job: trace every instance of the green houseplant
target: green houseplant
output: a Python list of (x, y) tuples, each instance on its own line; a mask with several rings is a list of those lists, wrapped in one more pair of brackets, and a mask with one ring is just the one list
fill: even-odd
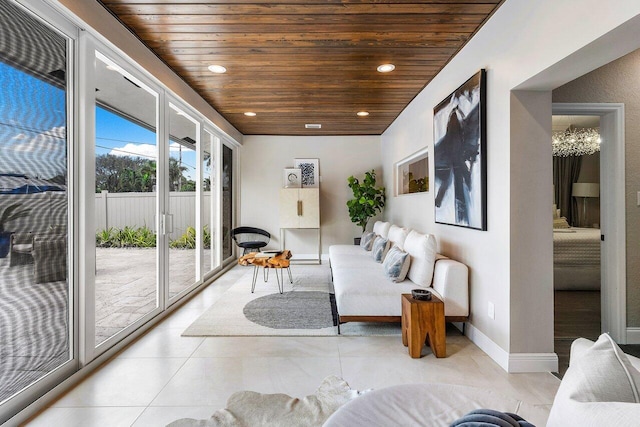
[(0, 258), (5, 258), (9, 252), (10, 246), (10, 237), (13, 232), (6, 231), (6, 224), (11, 221), (28, 216), (30, 213), (31, 209), (19, 209), (22, 204), (20, 203), (15, 203), (6, 207), (4, 210), (0, 211)]
[(374, 216), (384, 208), (385, 204), (385, 187), (376, 187), (376, 175), (374, 169), (369, 172), (366, 172), (364, 178), (361, 182), (353, 176), (348, 177), (348, 185), (352, 190), (354, 198), (348, 201), (347, 204), (351, 221), (361, 227), (364, 234), (369, 219)]

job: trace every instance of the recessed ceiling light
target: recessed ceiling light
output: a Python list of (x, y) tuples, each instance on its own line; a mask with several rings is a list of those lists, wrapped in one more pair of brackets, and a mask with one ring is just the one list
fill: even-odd
[(208, 66), (209, 71), (210, 71), (217, 74), (221, 74), (226, 72), (227, 70), (226, 68), (220, 65), (212, 65)]
[(257, 115), (255, 112), (245, 112), (244, 115), (246, 116), (253, 117)]
[(364, 117), (369, 115), (369, 112), (365, 111), (360, 111), (356, 113), (358, 115), (356, 116)]
[(308, 129), (321, 129), (322, 125), (320, 124), (305, 124), (305, 128)]
[(393, 71), (395, 69), (395, 65), (390, 63), (386, 64), (383, 64), (377, 67), (377, 71), (383, 73), (385, 73)]

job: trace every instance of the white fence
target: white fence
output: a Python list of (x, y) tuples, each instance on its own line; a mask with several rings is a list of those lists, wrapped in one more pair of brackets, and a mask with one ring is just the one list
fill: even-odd
[[(156, 231), (156, 193), (113, 193), (103, 192), (95, 195), (95, 216), (96, 232), (113, 227), (121, 229), (127, 226), (136, 228), (145, 226)], [(26, 217), (15, 220), (6, 224), (7, 231), (16, 232), (45, 232), (56, 226), (65, 226), (67, 222), (67, 192), (44, 192), (43, 193), (10, 195), (0, 195), (0, 212), (14, 203), (20, 203), (20, 209), (30, 209), (30, 214)], [(188, 226), (195, 227), (195, 192), (171, 192), (169, 197), (170, 211), (173, 215), (174, 231), (168, 236), (172, 239), (178, 239), (185, 231)], [(208, 224), (211, 213), (211, 193), (206, 191), (203, 195), (203, 225)], [(212, 230), (211, 224), (208, 230)]]
[[(136, 228), (145, 226), (156, 231), (156, 193), (110, 193), (105, 191), (96, 195), (95, 211), (96, 231), (104, 230), (112, 227), (121, 229), (127, 226)], [(196, 192), (171, 192), (169, 196), (169, 210), (173, 215), (173, 232), (168, 236), (172, 239), (179, 238), (186, 230), (188, 226), (195, 227), (196, 210), (195, 203)], [(211, 192), (203, 192), (203, 224), (209, 224), (208, 218), (211, 214)]]

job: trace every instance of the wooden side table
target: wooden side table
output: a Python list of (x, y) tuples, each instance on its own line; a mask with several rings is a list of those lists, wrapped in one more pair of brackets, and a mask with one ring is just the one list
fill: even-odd
[(444, 303), (433, 294), (431, 300), (417, 300), (413, 298), (411, 294), (402, 294), (401, 300), (402, 306), (402, 341), (404, 346), (408, 346), (409, 353), (412, 358), (420, 358), (423, 345), (427, 341), (436, 357), (441, 358), (446, 357), (446, 329), (444, 311)]

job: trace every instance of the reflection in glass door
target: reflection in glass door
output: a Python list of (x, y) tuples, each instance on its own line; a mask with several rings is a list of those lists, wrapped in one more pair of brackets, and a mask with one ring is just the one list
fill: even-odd
[(158, 137), (157, 130), (158, 95), (107, 57), (96, 51), (95, 72), (96, 89), (95, 122), (95, 217), (96, 231), (95, 308), (95, 342), (96, 346), (134, 323), (158, 307), (157, 252), (156, 214), (158, 205), (157, 194)]
[(169, 242), (169, 275), (168, 279), (170, 299), (175, 297), (199, 280), (199, 271), (196, 267), (196, 240), (199, 234), (196, 230), (196, 190), (197, 164), (196, 147), (199, 137), (199, 123), (194, 119), (175, 105), (170, 103), (169, 114), (169, 173), (168, 226), (167, 231)]
[[(0, 5), (0, 38), (2, 45), (0, 56), (0, 406), (72, 359), (72, 338), (73, 288), (69, 272), (69, 227), (68, 132), (67, 39), (10, 2), (2, 1)], [(0, 424), (4, 423), (6, 412), (0, 410)]]

